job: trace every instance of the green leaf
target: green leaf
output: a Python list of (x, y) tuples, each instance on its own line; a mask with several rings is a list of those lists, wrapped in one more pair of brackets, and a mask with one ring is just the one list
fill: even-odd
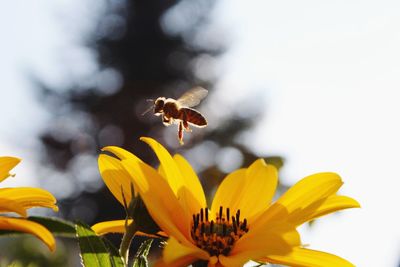
[(153, 240), (154, 239), (148, 239), (144, 241), (139, 248), (134, 258), (133, 266), (131, 267), (146, 267), (148, 266), (148, 262), (147, 257), (149, 253)]
[(110, 258), (111, 266), (116, 267), (123, 267), (125, 266), (121, 256), (120, 257), (119, 250), (107, 239), (103, 238), (103, 240), (110, 254)]
[[(57, 218), (51, 217), (47, 217), (31, 216), (26, 219), (40, 224), (47, 228), (50, 232), (56, 236), (65, 237), (75, 238), (76, 236), (75, 225), (71, 222), (67, 221)], [(27, 234), (23, 232), (5, 230), (0, 230), (0, 235), (14, 235)]]
[(97, 236), (91, 228), (87, 225), (83, 223), (79, 222), (76, 225), (76, 232), (81, 253), (82, 265), (89, 267), (112, 267), (110, 259), (110, 254), (108, 250), (101, 237)]

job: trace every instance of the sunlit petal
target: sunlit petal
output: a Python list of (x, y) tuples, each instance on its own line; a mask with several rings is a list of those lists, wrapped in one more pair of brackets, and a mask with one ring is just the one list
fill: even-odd
[(244, 181), (246, 176), (246, 169), (239, 169), (234, 171), (227, 175), (219, 186), (215, 194), (211, 207), (211, 215), (214, 216), (218, 213), (220, 206), (228, 208), (237, 207), (238, 200), (237, 196), (241, 194), (243, 187), (242, 181)]
[(21, 232), (29, 233), (34, 235), (43, 241), (48, 247), (52, 251), (54, 251), (56, 246), (55, 240), (52, 234), (44, 227), (40, 224), (23, 219), (12, 218), (6, 217), (0, 217), (0, 230), (13, 230)]
[(183, 243), (190, 243), (190, 217), (182, 207), (165, 179), (154, 169), (146, 164), (145, 163), (130, 159), (122, 160), (122, 164), (133, 179), (136, 190), (139, 192), (150, 214), (154, 220), (169, 236), (173, 236)]
[(22, 187), (17, 188), (0, 188), (0, 198), (4, 198), (18, 202), (21, 205), (26, 209), (34, 207), (42, 207), (51, 208), (55, 211), (58, 211), (58, 207), (56, 205), (56, 198), (49, 192), (45, 190), (38, 188)]
[(303, 210), (292, 212), (288, 218), (288, 222), (289, 221), (297, 225), (301, 225), (303, 223), (334, 212), (345, 209), (352, 208), (359, 208), (360, 204), (355, 200), (351, 198), (346, 196), (333, 195), (326, 198), (316, 202)]
[(207, 206), (206, 201), (205, 195), (201, 184), (199, 179), (189, 163), (187, 161), (185, 158), (178, 154), (176, 154), (173, 158), (181, 173), (184, 181), (185, 187), (184, 189), (187, 190), (186, 195), (188, 198), (192, 198), (187, 202), (190, 206), (191, 213), (198, 213), (201, 208), (205, 208)]
[(195, 246), (192, 244), (184, 245), (172, 237), (168, 239), (167, 244), (163, 252), (163, 262), (169, 266), (186, 266), (188, 265), (197, 259), (208, 260), (210, 256), (208, 253)]
[(229, 174), (223, 181), (216, 192), (211, 210), (213, 215), (217, 212), (220, 206), (229, 207), (234, 214), (240, 208), (242, 216), (252, 220), (254, 216), (266, 210), (269, 206), (275, 192), (278, 181), (278, 174), (276, 168), (271, 165), (267, 165), (263, 159), (258, 159), (248, 169), (240, 169)]
[[(126, 221), (124, 220), (112, 220), (114, 221), (109, 221), (101, 222), (96, 224), (91, 227), (94, 232), (98, 235), (102, 235), (110, 233), (125, 233), (125, 227)], [(128, 220), (128, 224), (132, 223), (134, 221), (132, 220)]]
[(122, 160), (130, 158), (133, 159), (133, 158), (139, 161), (141, 161), (139, 158), (130, 152), (122, 148), (115, 146), (109, 146), (105, 147), (101, 150), (104, 152), (106, 151), (111, 153), (118, 157), (118, 158)]
[(271, 220), (287, 220), (292, 213), (297, 212), (301, 216), (303, 210), (311, 205), (336, 193), (343, 183), (340, 177), (334, 173), (318, 173), (302, 179), (293, 186), (285, 193), (262, 215), (257, 219), (256, 226), (261, 225)]
[(5, 198), (0, 198), (0, 212), (14, 212), (24, 217), (26, 217), (27, 216), (26, 209), (24, 206), (16, 201)]
[(242, 189), (241, 194), (237, 196), (238, 200), (237, 209), (240, 209), (242, 216), (248, 218), (251, 224), (252, 217), (266, 210), (269, 206), (275, 192), (277, 186), (278, 180), (278, 173), (276, 168), (272, 165), (267, 165), (263, 159), (258, 159), (252, 164), (247, 168), (246, 173), (245, 179), (242, 183)]
[(103, 180), (106, 185), (111, 192), (118, 201), (124, 206), (123, 196), (125, 197), (126, 203), (128, 206), (132, 198), (131, 190), (132, 178), (122, 165), (120, 160), (110, 156), (103, 154), (101, 154), (98, 159), (98, 164), (100, 173)]
[(162, 169), (159, 173), (162, 173), (167, 181), (170, 187), (176, 196), (181, 205), (189, 215), (198, 212), (198, 208), (199, 204), (194, 196), (194, 192), (190, 192), (192, 188), (187, 187), (186, 179), (184, 179), (180, 169), (177, 165), (175, 161), (166, 149), (159, 143), (153, 139), (146, 137), (142, 137), (141, 140), (148, 144), (153, 150), (157, 156), (160, 162)]
[(274, 254), (284, 254), (290, 252), (293, 246), (297, 246), (300, 245), (300, 237), (293, 224), (282, 223), (271, 223), (268, 228), (256, 232), (251, 230), (236, 242), (232, 250), (228, 256), (220, 256), (221, 263), (225, 266), (240, 266), (252, 259), (258, 259), (267, 255)]
[(14, 168), (21, 160), (19, 158), (11, 157), (0, 157), (0, 182), (10, 176), (10, 170)]
[(270, 255), (264, 259), (269, 263), (282, 264), (291, 266), (306, 267), (353, 267), (354, 265), (346, 260), (335, 255), (319, 251), (301, 248), (293, 248), (292, 252), (282, 255)]

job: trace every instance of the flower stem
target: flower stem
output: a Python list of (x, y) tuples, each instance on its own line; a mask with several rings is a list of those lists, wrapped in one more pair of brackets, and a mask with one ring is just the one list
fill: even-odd
[(122, 258), (124, 262), (125, 266), (128, 266), (129, 256), (129, 249), (134, 236), (137, 231), (137, 228), (135, 222), (130, 223), (132, 224), (126, 226), (125, 230), (126, 230), (124, 235), (123, 236), (120, 247), (119, 251)]

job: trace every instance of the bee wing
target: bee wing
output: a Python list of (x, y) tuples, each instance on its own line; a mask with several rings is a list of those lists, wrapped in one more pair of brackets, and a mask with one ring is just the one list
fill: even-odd
[(183, 94), (177, 101), (181, 106), (189, 107), (193, 107), (199, 104), (201, 100), (205, 98), (207, 96), (208, 92), (209, 91), (201, 87), (195, 87), (191, 89)]

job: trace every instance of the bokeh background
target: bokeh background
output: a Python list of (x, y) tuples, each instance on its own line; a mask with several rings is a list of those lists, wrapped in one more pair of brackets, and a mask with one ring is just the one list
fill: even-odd
[[(301, 227), (303, 242), (313, 248), (337, 254), (351, 261), (357, 266), (400, 266), (399, 164), (400, 138), (400, 3), (396, 1), (260, 1), (217, 0), (193, 1), (58, 0), (16, 1), (0, 2), (0, 88), (2, 103), (0, 107), (0, 154), (22, 157), (24, 161), (15, 169), (16, 177), (3, 182), (2, 186), (39, 186), (53, 192), (59, 201), (60, 211), (57, 215), (36, 209), (34, 213), (81, 220), (89, 224), (105, 220), (122, 218), (125, 212), (104, 186), (97, 169), (97, 158), (100, 148), (107, 145), (117, 145), (132, 151), (148, 162), (156, 163), (154, 154), (137, 139), (141, 136), (152, 136), (167, 146), (170, 151), (184, 154), (200, 174), (203, 184), (210, 196), (225, 174), (262, 156), (280, 168), (281, 191), (301, 178), (315, 172), (336, 171), (346, 181), (340, 193), (357, 198), (363, 209), (342, 212)], [(146, 99), (164, 96), (176, 98), (196, 84), (209, 89), (209, 95), (198, 108), (208, 118), (209, 126), (185, 135), (185, 147), (178, 146), (175, 127), (164, 127), (157, 116), (140, 114), (150, 106)], [(77, 249), (72, 241), (58, 240), (58, 253), (52, 255), (31, 238), (1, 238), (0, 243), (0, 264), (5, 265), (16, 259), (34, 262), (39, 266), (78, 266)]]

